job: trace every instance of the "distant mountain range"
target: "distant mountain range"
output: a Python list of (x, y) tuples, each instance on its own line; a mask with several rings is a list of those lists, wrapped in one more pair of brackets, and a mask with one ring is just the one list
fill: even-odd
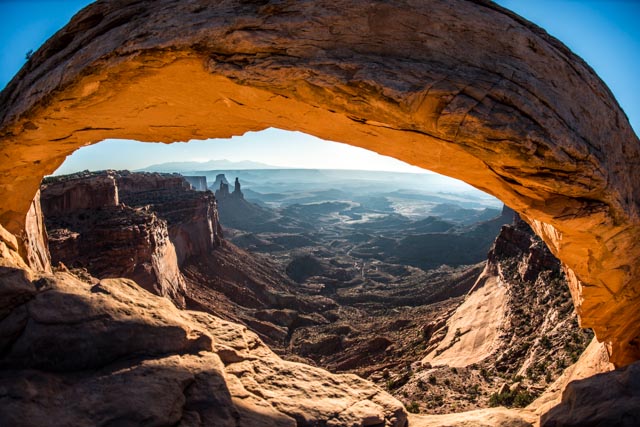
[(156, 172), (183, 172), (192, 171), (215, 170), (236, 170), (259, 169), (288, 169), (284, 167), (270, 165), (263, 163), (245, 160), (236, 162), (225, 159), (221, 159), (219, 160), (211, 160), (204, 162), (198, 162), (194, 161), (186, 162), (170, 162), (152, 165), (138, 170), (139, 171)]

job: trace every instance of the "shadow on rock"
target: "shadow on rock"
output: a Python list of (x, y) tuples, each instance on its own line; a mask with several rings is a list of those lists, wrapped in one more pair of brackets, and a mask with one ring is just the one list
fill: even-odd
[(541, 417), (541, 427), (593, 427), (600, 426), (615, 427), (635, 427), (639, 425), (640, 419), (640, 362), (636, 362), (627, 367), (569, 383), (563, 393), (561, 403), (550, 410)]

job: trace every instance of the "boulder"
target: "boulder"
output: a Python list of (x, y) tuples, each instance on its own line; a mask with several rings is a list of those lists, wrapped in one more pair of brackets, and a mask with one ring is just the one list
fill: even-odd
[(583, 379), (570, 382), (562, 393), (562, 400), (559, 404), (541, 416), (540, 423), (541, 427), (590, 427), (603, 426), (636, 427), (640, 418), (640, 362), (636, 362), (624, 368), (599, 374)]
[(49, 425), (53, 418), (58, 425), (154, 425), (283, 426), (346, 425), (402, 427), (406, 426), (406, 413), (401, 403), (369, 382), (354, 375), (334, 375), (322, 369), (282, 360), (244, 327), (205, 313), (179, 310), (166, 299), (153, 295), (126, 279), (105, 279), (94, 285), (83, 282), (67, 272), (30, 277), (18, 268), (0, 271), (0, 302), (4, 315), (0, 320), (0, 408), (0, 425), (25, 426)]

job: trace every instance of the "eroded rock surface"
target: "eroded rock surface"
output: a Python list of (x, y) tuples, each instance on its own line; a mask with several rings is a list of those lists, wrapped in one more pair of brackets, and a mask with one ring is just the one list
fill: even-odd
[(562, 376), (566, 368), (576, 362), (592, 338), (593, 333), (579, 329), (566, 282), (559, 263), (540, 239), (535, 236), (529, 226), (516, 216), (512, 224), (503, 226), (490, 251), (483, 271), (477, 275), (477, 282), (452, 313), (423, 326), (422, 361), (404, 372), (394, 372), (386, 380), (395, 396), (405, 396), (404, 404), (422, 412), (443, 414), (489, 406), (525, 407), (540, 395), (553, 387), (553, 383)]
[(185, 283), (180, 267), (188, 257), (207, 254), (221, 244), (222, 234), (213, 195), (209, 192), (195, 192), (180, 175), (107, 171), (96, 173), (84, 172), (68, 176), (47, 178), (42, 187), (42, 201), (54, 264), (61, 262), (71, 268), (83, 268), (96, 277), (127, 277), (156, 294), (169, 296), (178, 306), (185, 307)]
[(175, 174), (171, 175), (152, 173), (133, 173), (126, 171), (119, 171), (116, 175), (121, 202), (136, 207), (148, 206), (162, 218), (167, 221), (170, 237), (175, 247), (180, 267), (188, 257), (202, 255), (208, 253), (221, 244), (223, 237), (216, 206), (216, 200), (211, 192), (192, 191), (182, 176)]
[(572, 293), (583, 326), (594, 328), (599, 339), (608, 343), (614, 363), (624, 365), (640, 358), (640, 279), (639, 219), (640, 143), (610, 91), (585, 63), (543, 30), (490, 2), (459, 0), (418, 2), (332, 1), (264, 3), (243, 1), (188, 3), (170, 0), (133, 2), (103, 0), (86, 8), (32, 56), (25, 66), (0, 95), (0, 155), (11, 160), (0, 165), (1, 224), (18, 236), (25, 228), (25, 216), (42, 177), (54, 171), (67, 155), (83, 145), (112, 137), (167, 142), (230, 136), (270, 127), (303, 131), (317, 136), (367, 148), (465, 181), (495, 195), (522, 214), (570, 270)]
[(399, 402), (372, 384), (353, 375), (333, 375), (321, 369), (281, 360), (264, 345), (257, 336), (243, 327), (204, 313), (178, 310), (166, 299), (152, 295), (127, 279), (105, 279), (96, 284), (84, 282), (65, 272), (31, 278), (22, 270), (3, 267), (0, 271), (1, 307), (0, 320), (2, 355), (0, 359), (0, 424), (16, 426), (48, 425), (54, 416), (58, 425), (168, 425), (265, 426), (364, 426), (369, 425), (406, 426), (406, 413)]
[(35, 196), (30, 206), (26, 216), (24, 233), (20, 248), (22, 256), (31, 268), (38, 271), (51, 272), (51, 262), (48, 247), (48, 237), (43, 220), (40, 198), (40, 191), (38, 191)]
[(640, 363), (636, 362), (624, 368), (578, 380), (569, 383), (563, 392), (561, 403), (542, 416), (539, 424), (543, 427), (582, 427), (609, 426), (630, 427), (637, 426), (640, 419)]
[(442, 415), (410, 415), (410, 427), (530, 427), (534, 425), (535, 421), (531, 414), (514, 410), (509, 410), (502, 408), (492, 408), (463, 413)]

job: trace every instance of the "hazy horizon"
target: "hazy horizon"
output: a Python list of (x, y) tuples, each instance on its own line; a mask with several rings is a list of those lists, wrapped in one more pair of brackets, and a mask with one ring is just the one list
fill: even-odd
[[(372, 151), (338, 142), (328, 141), (300, 132), (286, 131), (274, 128), (269, 128), (259, 132), (248, 132), (243, 135), (225, 139), (194, 140), (187, 142), (178, 142), (170, 144), (150, 143), (128, 140), (108, 140), (81, 148), (73, 153), (52, 175), (68, 174), (88, 169), (92, 170), (115, 169), (140, 170), (158, 164), (176, 162), (205, 162), (225, 159), (232, 162), (257, 162), (281, 169), (334, 169), (421, 173), (434, 173), (391, 157), (381, 155)], [(116, 155), (125, 152), (126, 156)]]

